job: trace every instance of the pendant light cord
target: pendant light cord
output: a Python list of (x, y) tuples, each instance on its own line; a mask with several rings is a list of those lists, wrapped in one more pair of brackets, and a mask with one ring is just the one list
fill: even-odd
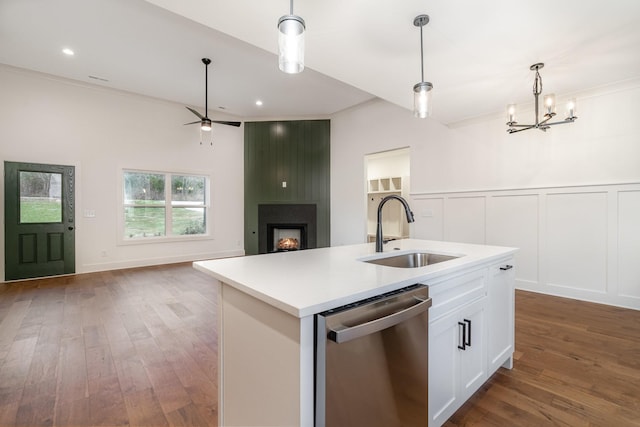
[(205, 118), (209, 117), (208, 116), (208, 64), (205, 64)]
[(293, 15), (293, 0), (290, 0), (290, 15)]
[(423, 41), (423, 25), (420, 26), (421, 55), (421, 82), (424, 82), (424, 68)]

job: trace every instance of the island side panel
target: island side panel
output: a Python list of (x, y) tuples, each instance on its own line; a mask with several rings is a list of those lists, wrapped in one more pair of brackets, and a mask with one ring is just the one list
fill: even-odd
[(309, 380), (307, 359), (308, 345), (307, 333), (301, 335), (301, 320), (252, 297), (222, 282), (220, 297), (221, 306), (220, 351), (220, 412), (219, 420), (221, 426), (289, 426), (308, 425), (303, 419), (309, 417), (309, 393), (301, 390)]

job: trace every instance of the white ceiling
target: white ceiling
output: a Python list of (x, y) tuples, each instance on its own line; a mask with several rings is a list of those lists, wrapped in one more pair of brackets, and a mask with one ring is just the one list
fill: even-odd
[[(412, 24), (415, 16), (426, 12), (432, 20), (424, 29), (425, 79), (434, 85), (433, 118), (447, 124), (474, 117), (501, 112), (507, 103), (531, 103), (533, 75), (528, 66), (539, 61), (546, 64), (542, 72), (545, 93), (568, 94), (640, 76), (640, 0), (611, 0), (605, 3), (593, 0), (434, 0), (429, 2), (422, 0), (296, 0), (293, 12), (306, 20), (306, 69), (299, 75), (282, 74), (277, 67), (277, 19), (290, 11), (288, 0), (0, 0), (0, 63), (200, 107), (204, 107), (204, 68), (201, 57), (212, 58), (209, 77), (209, 105), (211, 112), (223, 105), (225, 112), (242, 118), (319, 116), (331, 114), (376, 96), (411, 110), (413, 85), (420, 80), (420, 30)], [(65, 57), (60, 50), (67, 46), (75, 49), (75, 57)], [(264, 100), (264, 107), (255, 107), (256, 99)], [(182, 120), (192, 120), (187, 110)]]

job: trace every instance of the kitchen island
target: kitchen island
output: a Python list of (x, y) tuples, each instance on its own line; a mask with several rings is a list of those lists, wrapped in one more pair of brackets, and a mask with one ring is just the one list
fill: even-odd
[[(433, 304), (429, 314), (429, 397), (430, 425), (441, 425), (499, 366), (510, 366), (513, 350), (513, 248), (408, 239), (386, 243), (383, 253), (376, 253), (374, 243), (196, 262), (193, 267), (212, 276), (219, 290), (218, 342), (219, 346), (219, 426), (313, 426), (314, 420), (314, 316), (318, 313), (418, 283), (427, 284)], [(364, 261), (417, 251), (456, 256), (450, 260), (417, 268), (400, 268), (378, 265)], [(468, 354), (477, 353), (472, 360), (465, 360), (447, 345), (449, 340), (455, 342), (459, 317), (480, 317), (474, 330), (475, 346)]]

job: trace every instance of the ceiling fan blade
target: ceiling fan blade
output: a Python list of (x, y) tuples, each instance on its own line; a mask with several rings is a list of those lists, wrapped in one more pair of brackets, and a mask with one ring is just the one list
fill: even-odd
[(200, 113), (193, 109), (189, 107), (186, 107), (186, 108), (202, 120), (203, 119), (205, 119), (205, 116), (202, 116)]
[(221, 121), (211, 120), (213, 124), (214, 123), (228, 125), (236, 127), (239, 127), (241, 123), (242, 122), (225, 121)]
[(203, 122), (201, 121), (195, 121), (193, 122), (192, 122), (184, 124), (184, 125), (199, 124)]

